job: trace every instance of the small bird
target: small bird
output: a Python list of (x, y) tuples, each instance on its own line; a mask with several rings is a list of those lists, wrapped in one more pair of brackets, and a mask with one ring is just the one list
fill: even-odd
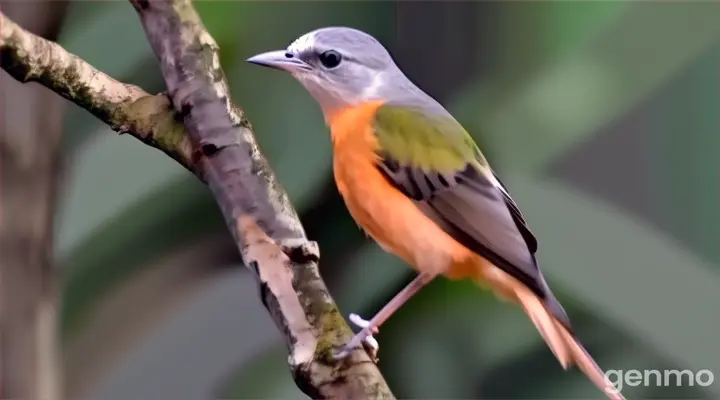
[(510, 194), (466, 130), (446, 109), (407, 78), (381, 43), (367, 33), (349, 27), (326, 27), (304, 34), (283, 50), (267, 52), (248, 58), (248, 62), (288, 72), (305, 87), (318, 103), (331, 132), (334, 176), (339, 191), (351, 215), (365, 232), (384, 250), (401, 258), (417, 271), (418, 275), (368, 322), (362, 323), (363, 328), (337, 355), (342, 358), (368, 338), (398, 309), (423, 287), (440, 275), (453, 279), (470, 278), (480, 285), (491, 288), (497, 296), (518, 304), (529, 317), (564, 369), (576, 364), (610, 399), (624, 399), (575, 336), (565, 311), (548, 286), (536, 260), (538, 242)]

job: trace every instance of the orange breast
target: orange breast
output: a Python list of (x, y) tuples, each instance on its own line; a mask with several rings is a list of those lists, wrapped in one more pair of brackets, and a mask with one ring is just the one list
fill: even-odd
[(336, 183), (351, 215), (366, 232), (372, 238), (384, 249), (399, 256), (416, 269), (422, 271), (447, 275), (456, 278), (477, 274), (469, 270), (472, 264), (476, 264), (477, 257), (471, 252), (452, 238), (417, 208), (414, 202), (390, 184), (376, 167), (378, 142), (373, 132), (371, 122), (375, 112), (381, 103), (376, 102), (340, 111), (329, 117), (334, 153), (333, 166)]

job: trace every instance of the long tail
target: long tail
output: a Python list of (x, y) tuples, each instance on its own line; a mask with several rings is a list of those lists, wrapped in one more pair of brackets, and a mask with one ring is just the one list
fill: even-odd
[(624, 396), (616, 389), (614, 385), (605, 378), (605, 374), (578, 340), (564, 325), (548, 311), (542, 300), (536, 296), (533, 292), (519, 283), (512, 286), (514, 293), (523, 309), (530, 318), (565, 370), (572, 365), (576, 365), (592, 382), (612, 400), (625, 400)]

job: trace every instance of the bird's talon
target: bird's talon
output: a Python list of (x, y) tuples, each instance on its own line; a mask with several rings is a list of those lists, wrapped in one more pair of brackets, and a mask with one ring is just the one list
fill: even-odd
[(368, 353), (374, 362), (378, 361), (377, 354), (379, 350), (379, 344), (372, 334), (379, 334), (379, 329), (375, 326), (370, 326), (370, 321), (364, 319), (357, 314), (351, 313), (349, 316), (349, 320), (355, 325), (359, 327), (364, 330), (369, 330), (366, 335), (362, 340), (362, 346)]
[(377, 363), (378, 359), (377, 355), (379, 351), (379, 345), (376, 339), (369, 335), (364, 339), (362, 343), (364, 348), (370, 357), (373, 362)]
[[(360, 316), (358, 314), (352, 313), (349, 315), (349, 319), (353, 324), (362, 329), (368, 328), (370, 325), (370, 321), (364, 319)], [(373, 334), (378, 334), (379, 330), (377, 326), (372, 326), (369, 331)]]

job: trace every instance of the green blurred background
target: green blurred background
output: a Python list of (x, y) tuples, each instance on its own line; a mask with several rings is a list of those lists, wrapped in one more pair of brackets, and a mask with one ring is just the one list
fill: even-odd
[[(446, 105), (476, 138), (518, 202), (540, 241), (539, 261), (591, 353), (605, 369), (707, 369), (720, 375), (719, 314), (720, 215), (718, 110), (720, 106), (720, 4), (711, 2), (502, 2), (198, 1), (195, 6), (218, 43), (235, 102), (245, 108), (268, 160), (292, 198), (311, 239), (320, 242), (321, 271), (343, 313), (358, 312), (368, 318), (413, 277), (408, 268), (365, 238), (349, 217), (331, 179), (330, 143), (319, 109), (301, 86), (284, 74), (245, 64), (244, 59), (261, 51), (282, 48), (302, 33), (326, 25), (348, 25), (368, 31), (388, 46), (410, 78)], [(56, 228), (56, 253), (65, 291), (61, 318), (69, 398), (104, 399), (303, 398), (287, 371), (285, 346), (260, 301), (254, 279), (243, 266), (209, 191), (171, 159), (127, 136), (118, 137), (85, 111), (73, 106), (66, 111), (63, 147), (66, 170)], [(398, 398), (603, 398), (578, 371), (564, 372), (522, 311), (467, 283), (438, 280), (418, 295), (380, 330), (380, 367)], [(126, 1), (74, 1), (68, 11), (59, 40), (63, 46), (114, 77), (156, 93), (164, 88), (155, 60), (133, 9)], [(707, 387), (624, 387), (625, 396), (636, 398), (720, 398), (719, 382)]]

